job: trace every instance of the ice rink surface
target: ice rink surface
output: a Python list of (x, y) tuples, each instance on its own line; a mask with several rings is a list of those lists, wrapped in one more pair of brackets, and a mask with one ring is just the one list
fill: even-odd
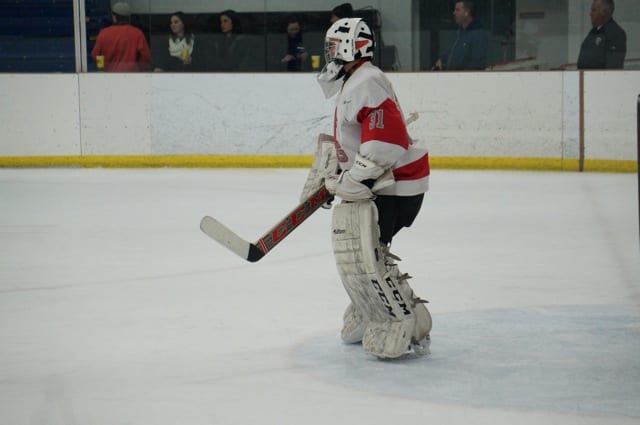
[(434, 321), (431, 356), (384, 362), (364, 354), (360, 345), (343, 345), (338, 336), (347, 299), (335, 269), (330, 244), (330, 211), (320, 210), (260, 262), (249, 264), (199, 232), (200, 217), (212, 214), (247, 239), (256, 240), (296, 204), (307, 170), (203, 170), (3, 169), (0, 178), (0, 423), (33, 425), (350, 424), (428, 423), (433, 424), (640, 424), (640, 267), (637, 176), (628, 174), (462, 171), (434, 170), (423, 209), (413, 227), (397, 235), (391, 250), (403, 259), (399, 268), (415, 277), (410, 281), (419, 296), (428, 299)]

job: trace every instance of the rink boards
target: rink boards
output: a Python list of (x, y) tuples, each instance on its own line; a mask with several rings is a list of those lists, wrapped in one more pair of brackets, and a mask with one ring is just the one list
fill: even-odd
[[(323, 98), (312, 74), (157, 74), (0, 74), (0, 114), (3, 118), (3, 131), (0, 135), (0, 166), (173, 167), (306, 167), (310, 163), (316, 134), (332, 132), (333, 102)], [(470, 168), (611, 171), (631, 172), (637, 170), (637, 92), (640, 85), (640, 71), (548, 72), (424, 73), (389, 73), (405, 114), (417, 112), (420, 118), (409, 126), (410, 135), (428, 147), (434, 168)]]

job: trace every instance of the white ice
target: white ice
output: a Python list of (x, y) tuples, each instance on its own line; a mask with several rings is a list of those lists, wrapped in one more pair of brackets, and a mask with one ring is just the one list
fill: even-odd
[(206, 170), (0, 169), (0, 424), (94, 425), (296, 424), (638, 424), (640, 420), (640, 278), (637, 176), (630, 174), (458, 171), (434, 170), (429, 193), (417, 222), (394, 238), (393, 251), (402, 258), (401, 269), (415, 277), (410, 281), (419, 296), (428, 299), (434, 321), (431, 356), (384, 362), (363, 354), (361, 346), (343, 346), (338, 335), (347, 299), (334, 266), (330, 242), (330, 211), (320, 210), (257, 264), (247, 263), (200, 232), (198, 225), (202, 215), (212, 215), (248, 239), (255, 240), (296, 204), (306, 170)]

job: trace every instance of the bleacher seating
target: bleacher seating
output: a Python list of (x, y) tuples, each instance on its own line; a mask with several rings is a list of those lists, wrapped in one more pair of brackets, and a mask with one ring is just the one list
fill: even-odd
[(46, 17), (61, 17), (70, 16), (73, 4), (72, 0), (0, 0), (0, 16), (7, 17), (21, 17), (25, 18)]
[(0, 17), (0, 27), (2, 35), (13, 36), (25, 36), (25, 32), (29, 37), (64, 36), (73, 36), (74, 30), (73, 16), (51, 17), (45, 17), (39, 16), (37, 17)]
[(35, 37), (23, 38), (25, 37), (2, 37), (0, 40), (0, 71), (7, 72), (75, 72), (75, 56), (74, 41), (72, 37), (49, 37), (45, 38)]
[[(0, 72), (75, 72), (74, 16), (72, 0), (0, 0)], [(88, 47), (92, 47), (91, 36), (95, 36), (104, 23), (104, 17), (108, 14), (109, 0), (86, 0), (87, 32), (89, 36)]]

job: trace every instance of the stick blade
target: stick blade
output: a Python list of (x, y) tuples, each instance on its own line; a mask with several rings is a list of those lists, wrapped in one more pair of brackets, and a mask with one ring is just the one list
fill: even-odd
[(245, 260), (253, 262), (257, 261), (265, 255), (256, 245), (243, 239), (226, 226), (211, 216), (206, 216), (201, 219), (200, 230), (207, 235), (219, 243)]

